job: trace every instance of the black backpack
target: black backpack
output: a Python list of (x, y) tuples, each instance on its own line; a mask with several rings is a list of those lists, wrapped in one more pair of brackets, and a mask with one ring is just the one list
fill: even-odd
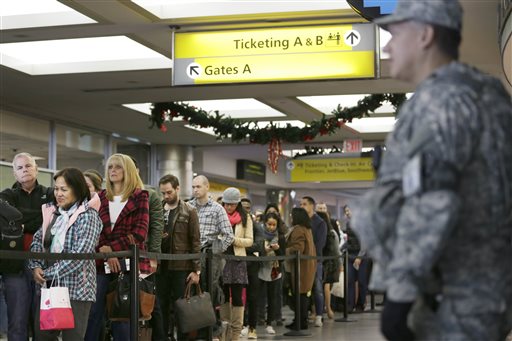
[[(23, 228), (21, 223), (22, 215), (19, 211), (4, 200), (0, 199), (0, 250), (17, 251), (23, 251)], [(0, 260), (0, 273), (18, 273), (23, 270), (24, 260), (12, 259), (8, 259), (3, 256)]]

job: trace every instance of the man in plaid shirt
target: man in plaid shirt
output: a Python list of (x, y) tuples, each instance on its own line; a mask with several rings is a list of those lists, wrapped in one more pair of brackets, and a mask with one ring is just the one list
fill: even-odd
[(225, 209), (219, 204), (210, 198), (208, 194), (209, 188), (209, 181), (205, 176), (199, 175), (193, 179), (192, 185), (194, 198), (188, 203), (196, 208), (198, 213), (200, 226), (200, 240), (202, 249), (211, 245), (217, 239), (221, 241), (222, 248), (221, 252), (224, 252), (232, 243), (234, 239), (233, 230), (229, 222)]
[[(212, 289), (211, 296), (213, 305), (215, 306), (223, 304), (225, 300), (222, 288), (219, 281), (225, 264), (225, 260), (217, 255), (224, 252), (234, 242), (234, 233), (225, 209), (208, 195), (209, 187), (209, 181), (205, 176), (199, 175), (193, 179), (192, 185), (194, 199), (188, 202), (196, 209), (199, 217), (201, 249), (203, 252), (211, 247), (214, 254), (212, 265)], [(201, 286), (206, 292), (208, 280), (207, 276), (201, 276)], [(221, 334), (223, 328), (214, 328), (214, 334)], [(206, 265), (203, 260), (201, 265), (202, 271), (206, 270)], [(206, 330), (202, 329), (199, 333), (202, 337)], [(217, 327), (218, 327), (220, 322), (218, 320)]]

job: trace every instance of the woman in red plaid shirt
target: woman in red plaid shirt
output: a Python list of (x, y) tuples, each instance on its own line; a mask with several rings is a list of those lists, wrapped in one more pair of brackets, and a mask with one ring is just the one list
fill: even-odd
[[(106, 180), (106, 189), (100, 193), (101, 206), (99, 212), (103, 226), (96, 252), (112, 252), (128, 250), (130, 245), (130, 235), (132, 236), (140, 250), (145, 250), (145, 243), (148, 231), (149, 213), (148, 191), (143, 190), (143, 183), (131, 158), (123, 154), (114, 154), (108, 159), (105, 174)], [(101, 262), (97, 268), (98, 273), (97, 280), (97, 300), (91, 311), (86, 340), (98, 340), (103, 326), (105, 307), (105, 299), (109, 282), (115, 279), (120, 271), (126, 271), (125, 259), (110, 258), (105, 262)], [(129, 322), (113, 322), (111, 326), (114, 340), (126, 341), (130, 339)], [(148, 259), (142, 259), (139, 263), (141, 273), (146, 274), (151, 273)]]

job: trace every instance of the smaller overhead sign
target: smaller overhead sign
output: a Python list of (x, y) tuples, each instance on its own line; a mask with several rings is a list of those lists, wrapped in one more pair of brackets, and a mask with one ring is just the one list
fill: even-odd
[(247, 180), (259, 183), (266, 183), (266, 168), (264, 164), (252, 161), (246, 160), (237, 160), (237, 179)]
[(327, 182), (350, 181), (373, 181), (375, 177), (374, 169), (372, 165), (372, 158), (333, 158), (331, 159), (297, 159), (289, 161), (286, 166), (287, 170), (288, 182)]

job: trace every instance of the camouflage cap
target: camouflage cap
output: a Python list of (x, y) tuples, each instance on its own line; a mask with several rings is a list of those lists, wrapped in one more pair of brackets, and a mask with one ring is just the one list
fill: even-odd
[(462, 28), (462, 18), (463, 10), (458, 0), (398, 0), (395, 10), (391, 15), (385, 16), (375, 20), (374, 22), (385, 29), (387, 29), (387, 25), (393, 23), (410, 20), (418, 21), (437, 25), (453, 29), (460, 32)]

